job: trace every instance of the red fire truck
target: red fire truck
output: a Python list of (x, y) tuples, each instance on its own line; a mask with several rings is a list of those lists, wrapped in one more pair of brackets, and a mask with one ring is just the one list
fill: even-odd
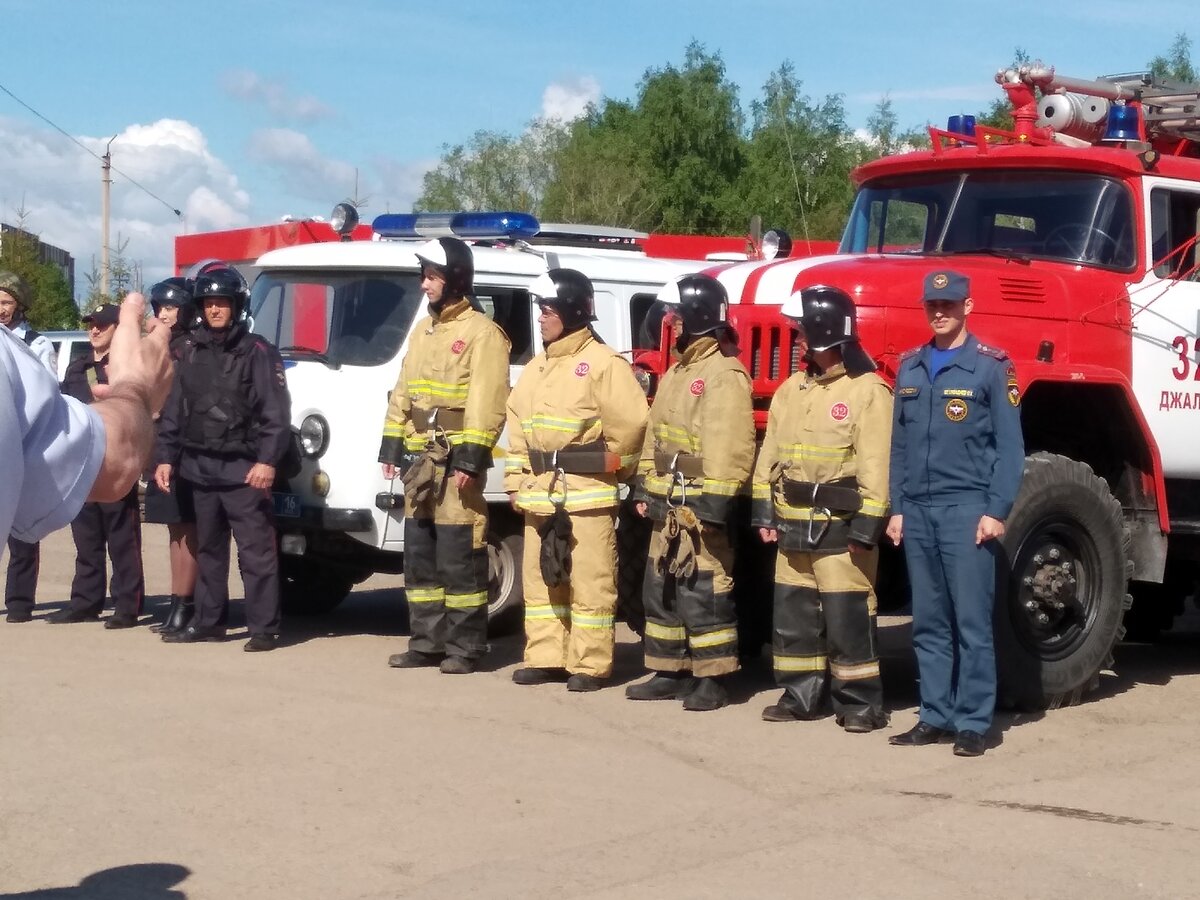
[[(948, 129), (930, 128), (931, 149), (875, 160), (853, 173), (858, 192), (837, 254), (711, 268), (729, 291), (744, 362), (753, 375), (758, 409), (763, 417), (772, 393), (800, 364), (778, 306), (796, 289), (823, 283), (847, 290), (858, 303), (862, 338), (888, 377), (894, 377), (900, 353), (930, 337), (919, 300), (923, 278), (936, 267), (969, 275), (975, 305), (968, 327), (979, 339), (1011, 353), (1020, 381), (1027, 464), (1019, 500), (1008, 522), (997, 599), (997, 653), (1002, 699), (1010, 706), (1051, 707), (1076, 701), (1097, 683), (1128, 623), (1146, 634), (1167, 626), (1196, 585), (1200, 546), (1200, 337), (1200, 122), (1197, 117), (1200, 89), (1135, 75), (1092, 80), (1065, 78), (1040, 63), (999, 72), (996, 79), (1013, 103), (1013, 131), (975, 127), (972, 117), (955, 117)], [(642, 354), (637, 363), (653, 374), (668, 365), (665, 350)]]

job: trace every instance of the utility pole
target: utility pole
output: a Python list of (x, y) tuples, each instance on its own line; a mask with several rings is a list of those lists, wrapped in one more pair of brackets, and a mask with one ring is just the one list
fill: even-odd
[(102, 236), (101, 259), (101, 294), (107, 297), (109, 292), (109, 229), (110, 211), (111, 157), (110, 147), (117, 134), (106, 144), (106, 151), (102, 159)]

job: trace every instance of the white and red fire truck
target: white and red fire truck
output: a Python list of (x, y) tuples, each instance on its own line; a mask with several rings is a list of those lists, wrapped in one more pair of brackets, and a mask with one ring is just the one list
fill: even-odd
[[(976, 127), (970, 117), (954, 117), (952, 128), (930, 130), (932, 148), (868, 162), (853, 174), (859, 189), (837, 254), (708, 269), (725, 285), (762, 416), (774, 390), (799, 364), (778, 306), (795, 290), (818, 283), (841, 287), (857, 300), (864, 344), (893, 378), (900, 353), (930, 337), (919, 301), (924, 276), (937, 269), (953, 269), (970, 277), (975, 308), (967, 325), (980, 340), (1007, 349), (1019, 374), (1027, 463), (1021, 494), (1007, 526), (996, 620), (1001, 696), (1010, 705), (1044, 707), (1074, 702), (1097, 683), (1127, 622), (1146, 633), (1167, 626), (1195, 587), (1200, 559), (1200, 294), (1200, 87), (1160, 83), (1141, 75), (1085, 80), (1060, 77), (1053, 69), (1037, 64), (999, 72), (996, 79), (1013, 103), (1013, 131)], [(663, 370), (668, 356), (660, 350), (641, 354), (637, 363), (651, 372)]]

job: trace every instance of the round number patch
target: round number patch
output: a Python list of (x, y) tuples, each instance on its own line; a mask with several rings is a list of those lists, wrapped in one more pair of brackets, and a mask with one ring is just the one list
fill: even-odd
[(968, 405), (964, 400), (956, 398), (948, 401), (945, 408), (945, 413), (948, 419), (954, 422), (961, 422), (968, 416)]
[(843, 421), (850, 415), (850, 410), (847, 404), (843, 402), (837, 402), (831, 406), (829, 415), (836, 421)]
[(690, 385), (690, 391), (692, 395), (699, 396), (703, 394), (705, 386), (705, 382), (701, 379), (696, 379)]
[(466, 342), (460, 339), (454, 342), (451, 347), (451, 351), (455, 354), (460, 354), (466, 349)]
[(590, 365), (586, 362), (582, 362), (576, 366), (574, 372), (577, 377), (585, 377), (590, 371)]

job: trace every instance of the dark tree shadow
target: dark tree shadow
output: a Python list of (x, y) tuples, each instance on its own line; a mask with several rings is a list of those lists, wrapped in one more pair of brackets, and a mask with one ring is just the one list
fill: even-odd
[(0, 900), (186, 900), (186, 892), (172, 889), (190, 875), (191, 871), (186, 866), (164, 863), (143, 863), (109, 868), (87, 876), (76, 886), (38, 889), (26, 892), (0, 894)]

